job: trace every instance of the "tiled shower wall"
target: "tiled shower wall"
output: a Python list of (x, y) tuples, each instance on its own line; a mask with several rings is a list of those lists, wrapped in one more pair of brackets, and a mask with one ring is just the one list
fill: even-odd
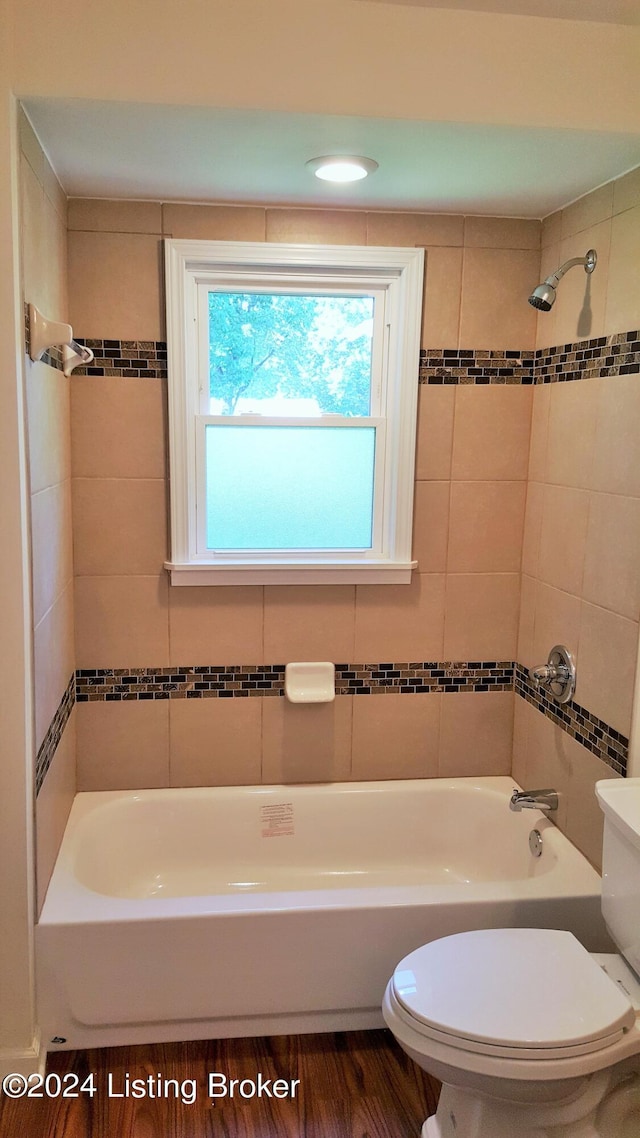
[[(640, 387), (638, 356), (618, 374), (617, 361), (605, 339), (640, 327), (640, 170), (636, 170), (544, 220), (542, 231), (542, 277), (553, 271), (562, 261), (596, 247), (599, 262), (591, 278), (574, 268), (561, 283), (555, 308), (538, 318), (539, 365), (545, 380), (534, 389), (529, 478), (522, 564), (522, 590), (518, 658), (526, 667), (545, 661), (548, 648), (560, 640), (575, 654), (577, 665), (576, 701), (628, 738), (630, 728), (640, 609)], [(556, 785), (563, 794), (559, 822), (594, 861), (600, 857), (602, 822), (592, 788), (596, 778), (611, 777), (610, 768), (521, 698), (515, 701), (514, 777), (529, 785)], [(545, 347), (587, 340), (601, 340), (591, 350), (594, 361), (578, 363), (569, 358), (555, 371), (558, 356), (551, 360)], [(555, 383), (557, 377), (597, 363), (600, 376)]]
[[(70, 382), (61, 371), (43, 362), (26, 361), (26, 381), (32, 546), (32, 588), (37, 790), (55, 749), (55, 757), (37, 799), (36, 835), (37, 839), (36, 864), (38, 897), (41, 902), (75, 791), (75, 711), (69, 716), (75, 667), (71, 509)], [(25, 302), (35, 304), (48, 319), (67, 320), (66, 241), (67, 205), (65, 196), (24, 115), (20, 117), (21, 164), (20, 171), (22, 230), (22, 269)]]
[[(422, 342), (431, 362), (448, 350), (471, 347), (486, 358), (454, 360), (471, 380), (470, 364), (507, 366), (516, 382), (443, 384), (425, 362), (420, 394), (414, 552), (420, 564), (411, 586), (260, 586), (169, 588), (162, 564), (168, 550), (164, 379), (134, 375), (75, 376), (72, 381), (72, 447), (77, 666), (81, 670), (124, 669), (107, 700), (101, 678), (93, 677), (95, 698), (78, 706), (78, 779), (81, 788), (502, 773), (510, 772), (513, 692), (500, 690), (431, 691), (339, 696), (333, 705), (300, 708), (262, 693), (257, 668), (297, 659), (331, 659), (365, 675), (361, 665), (424, 662), (499, 663), (515, 659), (532, 388), (520, 382), (522, 349), (533, 349), (536, 318), (525, 297), (539, 276), (539, 222), (450, 216), (76, 201), (69, 208), (70, 308), (74, 328), (83, 338), (113, 341), (112, 371), (136, 372), (117, 360), (145, 357), (164, 338), (160, 236), (385, 245), (423, 245), (427, 251), (427, 284)], [(239, 678), (255, 698), (185, 698), (182, 668), (244, 665)], [(151, 698), (131, 669), (164, 668), (172, 698)], [(84, 695), (93, 678), (83, 677)]]
[[(621, 737), (628, 735), (628, 712), (635, 659), (638, 614), (630, 554), (607, 594), (581, 595), (587, 551), (579, 584), (548, 579), (546, 549), (559, 535), (578, 558), (563, 522), (553, 523), (557, 489), (580, 490), (597, 501), (602, 493), (632, 501), (638, 490), (592, 485), (593, 470), (615, 464), (633, 472), (637, 375), (531, 385), (533, 376), (559, 379), (585, 365), (540, 354), (542, 347), (625, 331), (640, 323), (633, 283), (634, 245), (640, 232), (640, 181), (636, 173), (596, 192), (544, 223), (486, 218), (75, 200), (69, 205), (70, 314), (77, 336), (101, 341), (110, 362), (102, 375), (75, 376), (72, 381), (72, 452), (78, 694), (78, 776), (81, 789), (167, 785), (510, 772), (514, 702), (516, 708), (514, 775), (526, 782), (556, 781), (564, 792), (560, 823), (596, 863), (599, 856), (599, 818), (593, 799), (594, 778), (612, 776), (611, 768), (503, 684), (505, 664), (541, 662), (558, 640), (579, 651), (582, 670), (576, 699)], [(167, 550), (165, 391), (160, 240), (161, 236), (424, 245), (427, 259), (416, 491), (415, 550), (420, 568), (408, 586), (256, 587), (169, 589), (162, 566)], [(299, 658), (332, 658), (368, 698), (345, 693), (323, 708), (295, 707), (263, 693), (279, 681), (273, 666)], [(540, 277), (540, 232), (544, 273), (595, 243), (600, 259), (593, 279), (575, 270), (563, 282), (554, 312), (538, 318), (538, 358), (533, 359), (537, 320), (525, 297)], [(622, 617), (628, 632), (624, 679), (616, 689), (598, 684), (601, 640), (587, 632), (594, 618)], [(583, 413), (596, 387), (600, 392), (593, 427), (591, 471), (584, 484), (558, 480), (553, 454), (581, 446)], [(571, 597), (586, 606), (585, 634), (576, 640), (562, 605)], [(207, 698), (222, 686), (227, 696), (244, 686), (249, 698)], [(618, 548), (610, 533), (591, 539)], [(607, 370), (600, 344), (590, 350)]]

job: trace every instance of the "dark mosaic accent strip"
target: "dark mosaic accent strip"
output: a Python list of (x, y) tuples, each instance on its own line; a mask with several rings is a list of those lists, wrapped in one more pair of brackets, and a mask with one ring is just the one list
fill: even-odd
[(529, 678), (528, 670), (519, 664), (515, 664), (515, 691), (528, 702), (609, 766), (618, 774), (626, 776), (628, 755), (628, 739), (573, 701), (561, 705), (533, 685)]
[(513, 662), (427, 662), (336, 664), (336, 695), (401, 694), (436, 692), (484, 692), (513, 690)]
[(636, 330), (535, 351), (534, 375), (536, 384), (573, 381), (636, 373), (640, 370), (640, 330)]
[(534, 384), (533, 351), (505, 350), (484, 350), (427, 348), (420, 350), (419, 383), (433, 385), (530, 385)]
[(86, 339), (78, 338), (77, 342), (91, 349), (94, 353), (94, 361), (86, 367), (79, 367), (74, 370), (74, 376), (141, 378), (167, 378), (167, 342), (155, 341), (99, 339)]
[[(191, 666), (160, 668), (106, 669), (79, 669), (76, 674), (76, 702), (192, 698), (283, 697), (285, 664), (263, 665), (245, 665)], [(513, 691), (513, 666), (511, 662), (410, 662), (394, 663), (336, 664), (336, 695), (398, 694), (422, 692), (497, 691)]]
[(72, 675), (62, 698), (37, 754), (35, 769), (35, 779), (36, 795), (39, 793), (64, 731), (76, 699), (75, 694), (76, 681), (74, 675)]

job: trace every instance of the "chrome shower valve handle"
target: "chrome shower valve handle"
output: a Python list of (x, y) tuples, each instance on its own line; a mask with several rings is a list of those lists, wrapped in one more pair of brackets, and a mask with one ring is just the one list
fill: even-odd
[(571, 653), (562, 645), (556, 645), (550, 651), (547, 664), (533, 667), (529, 671), (529, 676), (536, 687), (542, 688), (554, 699), (559, 703), (567, 703), (571, 698), (575, 690), (576, 675), (575, 666)]

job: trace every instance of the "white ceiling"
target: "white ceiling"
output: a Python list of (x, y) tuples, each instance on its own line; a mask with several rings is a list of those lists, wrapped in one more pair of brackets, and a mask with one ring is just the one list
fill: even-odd
[[(554, 129), (532, 129), (453, 123), (434, 123), (360, 118), (73, 100), (28, 99), (24, 106), (68, 196), (228, 202), (252, 202), (379, 209), (429, 210), (540, 218), (640, 163), (640, 136)], [(330, 153), (353, 153), (375, 158), (379, 170), (364, 182), (342, 188), (322, 183), (305, 169), (307, 159)]]
[(379, 2), (435, 8), (455, 9), (576, 20), (636, 25), (640, 25), (640, 0), (375, 0)]

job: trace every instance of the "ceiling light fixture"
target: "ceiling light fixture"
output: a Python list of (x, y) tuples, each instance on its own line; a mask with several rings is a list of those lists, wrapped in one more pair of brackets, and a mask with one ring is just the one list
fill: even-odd
[(343, 183), (351, 182), (363, 179), (378, 168), (378, 163), (369, 158), (349, 155), (330, 155), (312, 159), (306, 163), (306, 167), (322, 180)]

